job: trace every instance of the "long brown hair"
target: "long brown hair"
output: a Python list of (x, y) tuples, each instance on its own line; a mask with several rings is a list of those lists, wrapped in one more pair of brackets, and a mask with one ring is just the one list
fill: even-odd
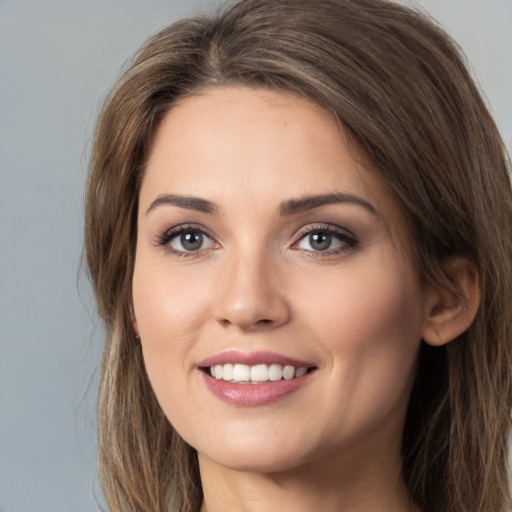
[(480, 273), (481, 304), (474, 323), (463, 335), (445, 346), (434, 348), (423, 344), (419, 352), (418, 371), (407, 414), (403, 440), (403, 473), (411, 496), (424, 512), (500, 512), (510, 503), (507, 475), (507, 440), (511, 415), (512, 261), (512, 196), (507, 155), (500, 136), (455, 44), (429, 18), (387, 0), (241, 0), (212, 15), (185, 19), (163, 30), (145, 44), (107, 98), (97, 124), (87, 185), (85, 248), (100, 315), (107, 327), (98, 404), (99, 459), (100, 475), (109, 510), (120, 512), (165, 512), (173, 507), (183, 512), (198, 512), (202, 498), (196, 452), (179, 438), (160, 409), (145, 372), (142, 356), (131, 325), (131, 285), (136, 237), (136, 215), (139, 189), (153, 129), (177, 100), (205, 88), (234, 84), (288, 91), (307, 97), (334, 114), (367, 156), (374, 171), (387, 183), (406, 215), (411, 229), (416, 267), (424, 286), (455, 287), (445, 263), (455, 256), (471, 260)]

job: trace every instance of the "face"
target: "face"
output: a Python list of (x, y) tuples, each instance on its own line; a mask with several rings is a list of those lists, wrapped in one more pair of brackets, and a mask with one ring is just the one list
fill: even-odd
[(136, 258), (133, 280), (134, 325), (140, 336), (148, 376), (163, 410), (179, 434), (198, 451), (200, 459), (228, 468), (256, 471), (281, 471), (309, 463), (358, 457), (365, 450), (374, 454), (399, 449), (405, 411), (415, 371), (415, 361), (427, 314), (426, 300), (406, 251), (408, 236), (404, 216), (378, 177), (365, 168), (333, 118), (318, 106), (290, 94), (241, 88), (216, 88), (183, 100), (169, 111), (156, 133), (140, 193)]

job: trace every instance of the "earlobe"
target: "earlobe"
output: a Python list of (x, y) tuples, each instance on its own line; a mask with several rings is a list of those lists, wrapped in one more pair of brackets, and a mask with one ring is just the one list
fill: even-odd
[(454, 286), (449, 289), (433, 290), (430, 294), (428, 315), (422, 333), (423, 340), (431, 346), (440, 346), (448, 343), (467, 330), (472, 323), (477, 313), (480, 301), (480, 291), (478, 270), (474, 264), (467, 259), (457, 258), (448, 264), (448, 271)]

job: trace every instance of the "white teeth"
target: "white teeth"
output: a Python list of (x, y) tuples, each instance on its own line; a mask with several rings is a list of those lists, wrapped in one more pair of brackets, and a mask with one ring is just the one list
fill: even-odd
[(295, 368), (292, 366), (291, 366), (288, 365), (283, 368), (283, 378), (286, 380), (290, 380), (294, 378), (295, 374)]
[(270, 381), (276, 381), (281, 380), (283, 376), (282, 367), (281, 365), (277, 364), (271, 364), (269, 367), (269, 374), (268, 376)]
[(268, 380), (269, 374), (269, 370), (267, 365), (265, 364), (258, 364), (260, 365), (253, 366), (251, 367), (250, 372), (250, 380), (252, 381), (259, 382), (263, 382)]
[(223, 371), (222, 376), (223, 380), (229, 381), (234, 379), (233, 378), (234, 368), (232, 364), (225, 364), (227, 365), (223, 365)]
[(210, 367), (210, 373), (215, 379), (228, 381), (238, 383), (259, 383), (269, 381), (290, 380), (304, 376), (307, 372), (307, 367), (300, 367), (296, 369), (290, 365), (283, 366), (275, 363), (270, 365), (264, 364), (260, 364), (252, 366), (241, 364), (231, 364), (217, 365)]
[(295, 371), (295, 377), (297, 378), (302, 376), (306, 374), (307, 372), (307, 368), (301, 367), (302, 368), (297, 368)]
[(240, 364), (235, 364), (233, 368), (233, 380), (235, 381), (244, 382), (248, 382), (250, 379), (250, 367), (246, 365)]

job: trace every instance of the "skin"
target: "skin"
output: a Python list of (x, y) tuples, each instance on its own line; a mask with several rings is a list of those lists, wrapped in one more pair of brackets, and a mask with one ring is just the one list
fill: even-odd
[[(362, 164), (363, 160), (330, 115), (307, 100), (279, 92), (233, 87), (212, 89), (181, 101), (169, 111), (156, 133), (141, 188), (133, 288), (134, 327), (140, 336), (148, 376), (166, 416), (184, 439), (197, 450), (204, 493), (203, 511), (350, 511), (395, 512), (416, 510), (408, 499), (401, 476), (400, 441), (421, 338), (431, 328), (432, 298), (420, 286), (408, 253), (409, 236), (403, 214), (382, 181)], [(242, 408), (220, 400), (209, 391), (199, 364), (206, 358), (227, 350), (270, 351), (313, 364), (316, 369), (304, 385), (273, 403)], [(280, 206), (289, 200), (337, 192), (358, 200), (337, 202), (283, 215)], [(200, 249), (186, 251), (179, 234), (164, 235), (180, 225), (204, 232)], [(156, 199), (169, 194), (205, 199), (216, 207), (214, 213)], [(311, 244), (310, 233), (321, 234), (326, 225), (342, 235), (331, 235), (331, 246), (324, 251)]]

